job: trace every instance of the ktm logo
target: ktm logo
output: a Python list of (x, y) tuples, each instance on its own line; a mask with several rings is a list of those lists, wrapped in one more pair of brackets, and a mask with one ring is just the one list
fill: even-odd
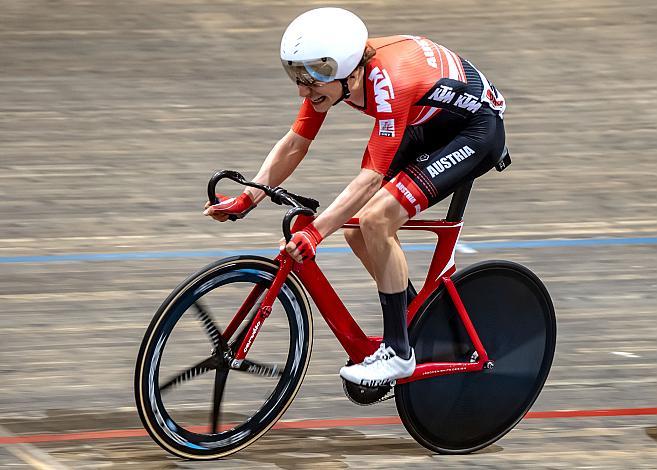
[(373, 68), (367, 80), (373, 81), (375, 100), (377, 107), (377, 112), (392, 112), (392, 108), (389, 100), (395, 99), (392, 83), (386, 69), (380, 70), (378, 66)]

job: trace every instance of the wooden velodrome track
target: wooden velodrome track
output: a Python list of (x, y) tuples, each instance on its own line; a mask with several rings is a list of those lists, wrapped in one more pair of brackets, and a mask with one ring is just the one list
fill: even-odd
[[(397, 421), (393, 400), (371, 407), (356, 407), (344, 397), (337, 371), (346, 358), (317, 314), (313, 358), (304, 385), (280, 426), (251, 447), (223, 462), (191, 463), (169, 457), (143, 434), (132, 400), (132, 374), (138, 345), (150, 317), (166, 294), (189, 273), (227, 252), (275, 249), (279, 237), (281, 208), (264, 203), (242, 223), (219, 225), (201, 216), (206, 180), (215, 168), (235, 168), (252, 177), (272, 144), (287, 130), (299, 104), (295, 89), (281, 70), (277, 55), (280, 35), (291, 18), (320, 2), (174, 0), (102, 1), (2, 0), (0, 16), (0, 468), (391, 468), (655, 468), (657, 395), (657, 257), (657, 177), (656, 4), (649, 0), (458, 1), (376, 1), (332, 2), (352, 9), (365, 19), (373, 36), (406, 33), (425, 35), (471, 59), (497, 84), (509, 101), (506, 123), (513, 164), (505, 173), (484, 175), (477, 183), (467, 210), (459, 266), (490, 258), (508, 258), (528, 265), (545, 280), (557, 307), (559, 334), (552, 374), (530, 417), (490, 448), (470, 456), (436, 456), (416, 444)], [(309, 156), (287, 184), (291, 190), (319, 198), (324, 208), (356, 172), (373, 122), (343, 105), (333, 109)], [(375, 334), (382, 327), (375, 289), (338, 234), (327, 240), (318, 261), (366, 330)], [(419, 284), (431, 247), (429, 238), (406, 237), (412, 277)], [(443, 205), (426, 216), (442, 217)]]

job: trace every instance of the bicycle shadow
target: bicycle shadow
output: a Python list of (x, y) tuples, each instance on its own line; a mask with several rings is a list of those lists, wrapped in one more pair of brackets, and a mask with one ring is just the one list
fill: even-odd
[[(364, 462), (373, 456), (383, 456), (393, 459), (399, 457), (415, 459), (424, 457), (428, 458), (438, 455), (416, 443), (410, 436), (406, 437), (373, 435), (348, 428), (337, 428), (333, 429), (289, 430), (272, 430), (260, 441), (234, 456), (234, 459), (254, 464), (274, 463), (284, 469), (293, 470), (321, 464), (322, 468), (342, 468), (353, 467), (360, 456)], [(495, 444), (477, 453), (499, 452), (503, 449)]]
[(646, 428), (646, 431), (645, 431), (648, 437), (649, 437), (655, 441), (657, 441), (657, 426), (653, 426), (655, 427), (650, 427)]
[[(313, 467), (341, 469), (369, 463), (373, 456), (381, 456), (392, 461), (405, 460), (431, 462), (440, 456), (419, 445), (407, 434), (399, 435), (399, 427), (387, 434), (385, 427), (362, 431), (346, 427), (325, 429), (274, 429), (267, 432), (260, 440), (243, 450), (227, 458), (211, 462), (197, 462), (187, 461), (170, 455), (161, 449), (148, 437), (129, 437), (84, 441), (56, 442), (40, 444), (54, 457), (75, 468), (99, 464), (144, 470), (156, 469), (209, 468), (240, 466), (255, 468), (273, 464), (287, 470), (294, 470)], [(16, 419), (4, 422), (6, 426), (19, 434), (57, 432), (74, 428), (78, 431), (105, 429), (139, 428), (138, 418), (131, 412), (95, 413), (80, 412), (74, 413), (69, 410), (49, 410), (42, 418), (26, 420)], [(189, 411), (179, 414), (195, 422), (207, 417), (207, 413)], [(246, 417), (235, 413), (225, 413), (224, 418), (242, 422)], [(484, 454), (503, 450), (500, 446), (492, 445), (476, 454)]]
[[(123, 467), (130, 463), (132, 467), (145, 470), (156, 469), (165, 469), (237, 467), (256, 468), (272, 465), (285, 470), (298, 470), (312, 468), (333, 469), (341, 469), (365, 466), (375, 457), (383, 457), (393, 462), (434, 462), (436, 458), (449, 457), (435, 454), (416, 443), (410, 436), (374, 435), (347, 428), (335, 428), (333, 429), (314, 429), (276, 430), (270, 431), (257, 442), (245, 449), (227, 458), (206, 462), (195, 462), (183, 460), (167, 454), (147, 438), (132, 441), (98, 443), (82, 452), (78, 449), (72, 454), (63, 450), (51, 452), (56, 456), (66, 457), (67, 462), (74, 465), (95, 462), (102, 462)], [(492, 445), (474, 455), (502, 451), (501, 446)]]

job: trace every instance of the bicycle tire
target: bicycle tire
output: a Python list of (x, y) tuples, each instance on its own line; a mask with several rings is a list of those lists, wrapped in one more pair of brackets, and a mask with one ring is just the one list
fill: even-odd
[[(294, 274), (290, 274), (283, 286), (274, 305), (280, 304), (286, 316), (289, 329), (289, 343), (285, 365), (271, 393), (253, 415), (232, 427), (232, 423), (214, 433), (197, 429), (178, 422), (172, 416), (173, 411), (165, 406), (161, 394), (162, 380), (160, 372), (162, 358), (174, 329), (185, 313), (202, 298), (222, 287), (234, 289), (242, 283), (248, 287), (250, 282), (266, 286), (270, 285), (278, 269), (278, 264), (270, 259), (251, 256), (239, 256), (223, 259), (211, 264), (186, 279), (170, 294), (157, 311), (145, 334), (138, 354), (134, 381), (136, 405), (143, 425), (155, 442), (166, 451), (183, 458), (197, 460), (214, 459), (227, 456), (240, 450), (254, 442), (272, 427), (287, 409), (298, 392), (309, 362), (312, 345), (312, 322), (310, 304), (301, 283)], [(249, 354), (254, 350), (274, 313), (262, 325)], [(234, 370), (225, 368), (226, 376)], [(193, 378), (198, 371), (187, 374)], [(222, 391), (227, 379), (225, 376)]]
[[(489, 357), (494, 363), (494, 367), (477, 372), (455, 374), (401, 384), (395, 387), (396, 405), (403, 424), (416, 441), (432, 451), (445, 454), (465, 454), (484, 448), (499, 439), (512, 429), (530, 409), (541, 391), (550, 370), (556, 343), (556, 323), (553, 305), (547, 290), (537, 276), (524, 266), (506, 261), (486, 261), (471, 266), (456, 274), (452, 279)], [(427, 300), (409, 327), (409, 340), (415, 351), (418, 362), (468, 362), (472, 357), (474, 349), (446, 290), (443, 286)]]

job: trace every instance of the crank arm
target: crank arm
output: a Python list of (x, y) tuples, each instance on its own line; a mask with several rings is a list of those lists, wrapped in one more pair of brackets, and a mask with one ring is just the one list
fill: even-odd
[(277, 364), (270, 364), (254, 362), (247, 359), (243, 359), (241, 360), (233, 360), (231, 363), (231, 369), (255, 375), (258, 375), (263, 377), (274, 378), (282, 376), (283, 372), (283, 368)]

